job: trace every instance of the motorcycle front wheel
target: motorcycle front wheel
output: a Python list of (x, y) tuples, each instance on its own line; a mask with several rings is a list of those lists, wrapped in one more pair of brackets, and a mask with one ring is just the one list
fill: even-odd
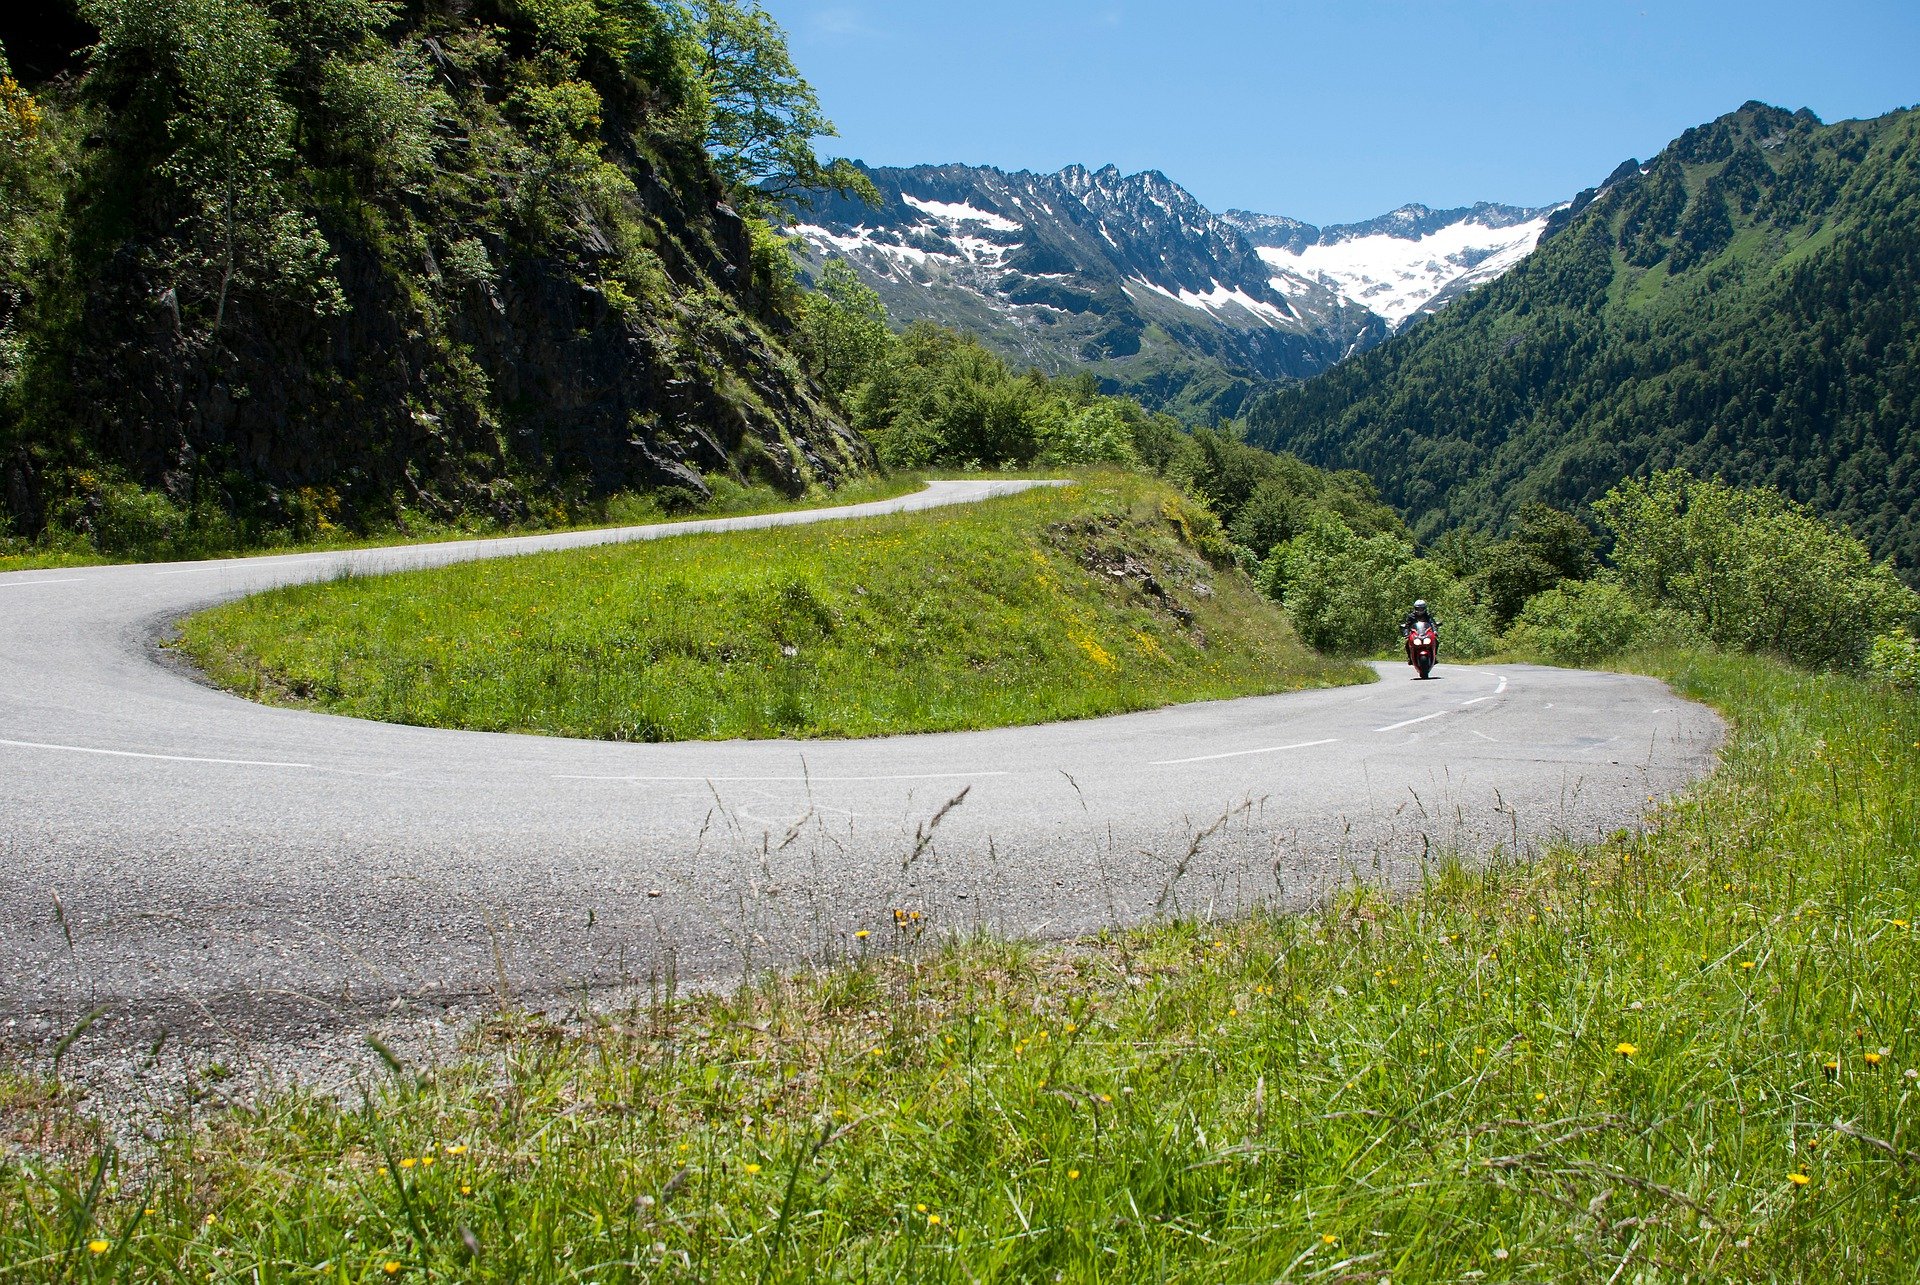
[(1432, 658), (1427, 656), (1421, 656), (1416, 658), (1415, 664), (1418, 671), (1419, 678), (1423, 680), (1428, 679), (1434, 662)]

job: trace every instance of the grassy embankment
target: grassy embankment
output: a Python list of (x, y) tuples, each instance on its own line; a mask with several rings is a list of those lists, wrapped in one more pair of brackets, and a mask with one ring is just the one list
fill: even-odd
[(288, 588), (215, 609), (184, 622), (181, 644), (220, 683), (248, 695), (392, 722), (628, 740), (877, 734), (1023, 724), (1361, 679), (1364, 669), (1315, 657), (1240, 572), (1207, 564), (1208, 517), (1167, 485), (1127, 473), (1089, 472), (1075, 486), (920, 514), (780, 530), (706, 535)]
[(281, 533), (263, 541), (238, 547), (216, 544), (184, 550), (157, 538), (151, 542), (160, 552), (104, 551), (79, 534), (56, 535), (36, 541), (0, 536), (0, 573), (125, 562), (186, 560), (331, 551), (670, 522), (683, 520), (741, 516), (858, 504), (909, 494), (921, 489), (928, 474), (912, 472), (853, 478), (837, 488), (819, 487), (795, 499), (764, 485), (744, 486), (725, 478), (712, 479), (712, 498), (690, 507), (665, 506), (655, 495), (622, 493), (609, 498), (587, 519), (503, 524), (479, 518), (448, 522), (420, 517), (371, 530), (333, 527), (304, 539)]
[(1643, 835), (1475, 874), (1452, 870), (1402, 904), (1359, 890), (1312, 916), (1164, 926), (1058, 949), (986, 942), (941, 945), (920, 926), (870, 942), (871, 957), (834, 972), (558, 1028), (505, 1014), (475, 1034), (475, 1062), (376, 1084), (365, 1106), (338, 1107), (296, 1095), (198, 1123), (139, 1165), (98, 1149), (66, 1104), (21, 1087), (3, 1119), (11, 1157), (0, 1171), (0, 1259), (26, 1278), (216, 1280), (1018, 1279), (1023, 1280), (1894, 1279), (1912, 1276), (1919, 941), (1912, 926), (1920, 880), (1920, 704), (1853, 679), (1805, 677), (1747, 659), (1679, 658), (1655, 667), (1737, 722), (1722, 771)]

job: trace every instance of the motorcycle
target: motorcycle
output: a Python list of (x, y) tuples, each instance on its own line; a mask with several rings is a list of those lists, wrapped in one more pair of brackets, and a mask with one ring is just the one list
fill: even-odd
[(1437, 658), (1437, 630), (1430, 621), (1416, 621), (1408, 630), (1405, 639), (1408, 661), (1417, 670), (1419, 679), (1428, 679)]

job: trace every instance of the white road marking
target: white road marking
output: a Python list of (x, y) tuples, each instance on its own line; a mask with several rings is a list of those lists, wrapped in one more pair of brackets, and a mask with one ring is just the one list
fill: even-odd
[(1149, 766), (1165, 766), (1189, 764), (1308, 748), (1334, 743), (1338, 738), (1329, 738), (1320, 740), (1286, 745), (1220, 753), (1173, 760), (1153, 761)]
[(1012, 774), (1005, 771), (969, 772), (859, 776), (794, 775), (772, 776), (719, 776), (711, 775), (689, 776), (595, 775), (555, 774), (551, 779), (596, 782), (664, 783), (849, 783), (968, 779), (1006, 776)]
[(81, 577), (31, 580), (12, 580), (0, 581), (0, 588), (27, 587), (36, 587), (46, 585), (81, 583), (85, 578)]
[(159, 761), (221, 765), (310, 769), (312, 764), (289, 762), (227, 759), (137, 752), (91, 747), (0, 739), (0, 746), (16, 748), (45, 750)]
[(1487, 735), (1477, 730), (1469, 729), (1471, 734), (1491, 743), (1500, 743), (1497, 739)]
[(1470, 705), (1479, 705), (1484, 701), (1490, 701), (1507, 689), (1507, 676), (1500, 674), (1500, 685), (1492, 691), (1492, 695), (1481, 695), (1470, 701), (1461, 701), (1458, 706), (1465, 710)]
[(1414, 718), (1380, 728), (1374, 729), (1376, 733), (1390, 732), (1440, 717), (1452, 711), (1448, 710), (1442, 710), (1427, 715)]

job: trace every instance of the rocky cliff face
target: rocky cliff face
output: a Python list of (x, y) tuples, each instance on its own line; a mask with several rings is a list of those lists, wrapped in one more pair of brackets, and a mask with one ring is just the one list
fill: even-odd
[(194, 189), (180, 122), (203, 108), (165, 35), (108, 41), (81, 75), (38, 88), (49, 109), (86, 123), (85, 142), (65, 159), (71, 175), (70, 259), (45, 268), (20, 409), (0, 433), (14, 527), (30, 531), (63, 504), (86, 506), (88, 481), (104, 472), (160, 491), (184, 512), (210, 505), (256, 527), (286, 526), (317, 506), (323, 516), (480, 513), (505, 520), (552, 518), (610, 492), (669, 487), (700, 494), (716, 473), (795, 491), (865, 465), (866, 446), (837, 419), (785, 344), (790, 293), (729, 203), (699, 143), (671, 129), (671, 94), (637, 53), (611, 66), (592, 52), (561, 54), (539, 26), (492, 25), (417, 10), (338, 56), (354, 67), (395, 68), (387, 88), (406, 93), (394, 129), (420, 125), (421, 152), (397, 175), (378, 131), (347, 149), (336, 67), (304, 84), (291, 31), (276, 78), (258, 89), (277, 103), (273, 138), (285, 148), (271, 166), (224, 160), (257, 186), (314, 270), (299, 288), (280, 241), (223, 273), (236, 239)]

